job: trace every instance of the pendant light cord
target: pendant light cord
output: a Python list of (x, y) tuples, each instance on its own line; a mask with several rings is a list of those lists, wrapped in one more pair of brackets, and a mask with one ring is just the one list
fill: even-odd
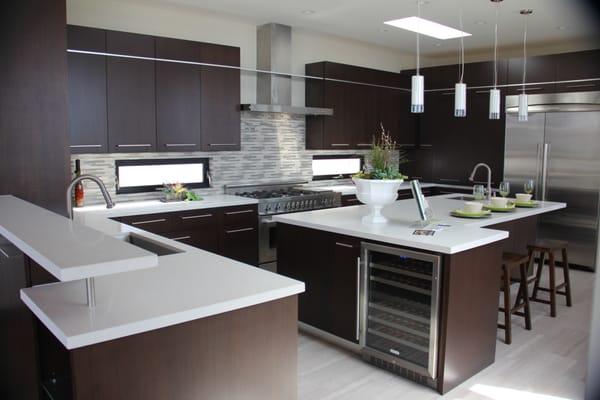
[(527, 51), (526, 47), (527, 35), (527, 14), (525, 14), (524, 17), (524, 25), (523, 46), (523, 84), (522, 89), (523, 87), (523, 93), (525, 93), (526, 74), (527, 62)]
[[(420, 75), (420, 36), (418, 32), (416, 35), (416, 51), (417, 55), (416, 70), (417, 75)], [(421, 0), (417, 0), (417, 15), (420, 20), (421, 12), (420, 8), (421, 4)]]
[[(464, 72), (464, 38), (465, 37), (461, 36), (460, 41), (460, 77), (459, 82), (463, 84)], [(463, 18), (462, 13), (463, 11), (462, 6), (462, 2), (461, 2), (459, 14), (459, 20), (460, 30), (463, 31)]]
[(495, 3), (495, 16), (494, 37), (494, 81), (493, 83), (494, 89), (497, 89), (497, 57), (498, 35), (498, 3)]

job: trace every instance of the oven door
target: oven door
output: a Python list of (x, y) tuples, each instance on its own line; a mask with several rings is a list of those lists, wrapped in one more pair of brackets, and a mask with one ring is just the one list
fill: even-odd
[(276, 236), (276, 222), (272, 221), (272, 216), (259, 216), (259, 261), (260, 267), (276, 272), (277, 249)]

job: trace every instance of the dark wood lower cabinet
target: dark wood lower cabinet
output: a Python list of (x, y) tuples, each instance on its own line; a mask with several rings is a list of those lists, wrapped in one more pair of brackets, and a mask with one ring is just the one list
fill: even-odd
[[(426, 379), (413, 372), (405, 375), (420, 382), (424, 382), (444, 394), (494, 362), (495, 354), (499, 281), (501, 272), (502, 243), (498, 242), (450, 255), (442, 254), (439, 298), (438, 335), (430, 340), (436, 340), (438, 344), (437, 363), (437, 376), (434, 380)], [(358, 262), (362, 239), (285, 224), (278, 224), (278, 273), (306, 282), (306, 291), (299, 295), (299, 321), (325, 332), (354, 343), (358, 343), (357, 333), (359, 318), (357, 308), (359, 299), (368, 298), (366, 293), (358, 294), (359, 277)]]

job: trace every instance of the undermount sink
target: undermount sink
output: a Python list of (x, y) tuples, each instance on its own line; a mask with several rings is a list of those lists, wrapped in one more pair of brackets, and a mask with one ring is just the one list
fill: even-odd
[(456, 195), (458, 196), (450, 197), (447, 199), (466, 201), (474, 201), (475, 199), (473, 196), (469, 195)]
[(116, 236), (117, 239), (124, 241), (142, 249), (146, 250), (159, 256), (164, 256), (174, 254), (183, 253), (184, 251), (148, 238), (132, 233), (128, 233), (121, 236)]

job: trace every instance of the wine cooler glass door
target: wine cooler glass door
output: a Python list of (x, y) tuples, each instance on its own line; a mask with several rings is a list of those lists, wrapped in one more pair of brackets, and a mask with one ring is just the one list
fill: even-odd
[(363, 291), (361, 313), (361, 344), (363, 351), (374, 357), (379, 358), (420, 374), (435, 379), (437, 359), (439, 273), (440, 265), (440, 256), (367, 243), (362, 243), (362, 258), (363, 272), (362, 287)]

